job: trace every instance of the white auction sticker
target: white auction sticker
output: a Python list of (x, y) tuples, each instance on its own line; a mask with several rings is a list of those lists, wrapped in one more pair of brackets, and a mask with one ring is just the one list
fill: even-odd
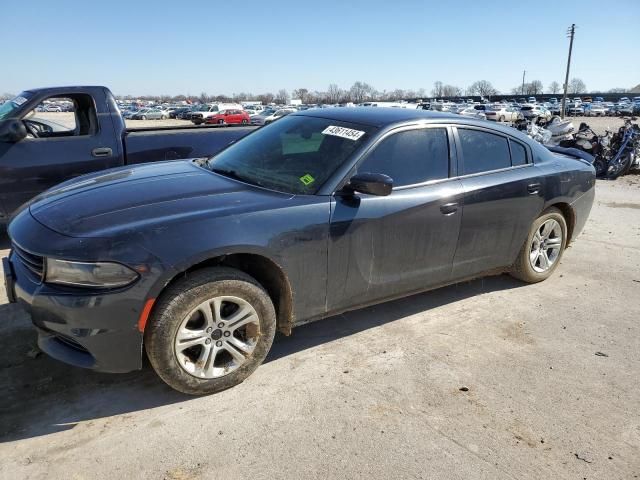
[(13, 98), (12, 102), (18, 106), (20, 106), (26, 102), (28, 100), (25, 98), (20, 96)]
[(321, 134), (337, 136), (355, 141), (359, 139), (366, 132), (353, 129), (337, 126), (328, 126)]

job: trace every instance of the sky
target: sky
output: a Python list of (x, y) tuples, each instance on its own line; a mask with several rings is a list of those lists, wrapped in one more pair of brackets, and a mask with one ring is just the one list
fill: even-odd
[(367, 82), (378, 90), (410, 89), (431, 91), (435, 80), (465, 88), (478, 79), (489, 80), (498, 90), (507, 93), (522, 82), (522, 72), (526, 69), (526, 81), (541, 80), (545, 87), (552, 81), (563, 83), (568, 49), (567, 28), (574, 22), (577, 26), (570, 77), (580, 77), (591, 91), (640, 85), (640, 0), (579, 1), (458, 0), (454, 1), (374, 0), (267, 0), (125, 0), (30, 0), (26, 2), (3, 2), (0, 6), (0, 41), (1, 49), (0, 93), (17, 93), (25, 89), (45, 86), (95, 84), (107, 86), (118, 95), (207, 94), (259, 93), (300, 88), (325, 91), (331, 82), (348, 89), (356, 80)]

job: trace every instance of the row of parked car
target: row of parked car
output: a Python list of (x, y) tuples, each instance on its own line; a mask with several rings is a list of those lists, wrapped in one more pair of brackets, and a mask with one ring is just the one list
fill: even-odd
[[(547, 102), (538, 103), (534, 97), (508, 103), (479, 103), (465, 102), (461, 103), (443, 102), (423, 103), (421, 108), (459, 114), (465, 116), (490, 120), (512, 122), (523, 119), (538, 119), (549, 120), (554, 116), (562, 114), (562, 103), (555, 98)], [(632, 115), (640, 113), (640, 96), (632, 100), (624, 99), (617, 103), (602, 101), (598, 98), (586, 101), (577, 97), (566, 102), (565, 109), (565, 115), (574, 116), (621, 116)]]
[[(420, 108), (460, 114), (460, 115), (502, 122), (513, 122), (524, 119), (528, 120), (537, 119), (549, 120), (562, 112), (562, 103), (557, 97), (544, 102), (538, 102), (534, 96), (501, 103), (475, 103), (470, 100), (462, 100), (458, 103), (450, 102), (424, 102), (419, 104), (402, 102), (367, 102), (360, 105), (347, 104), (329, 105), (266, 106), (254, 104), (224, 103), (217, 103), (190, 105), (160, 105), (139, 109), (135, 107), (121, 107), (124, 118), (134, 120), (150, 120), (179, 119), (191, 121), (195, 125), (209, 124), (222, 125), (265, 125), (298, 110), (310, 108), (365, 106), (386, 106), (402, 108)], [(575, 97), (566, 102), (565, 114), (572, 116), (609, 116), (632, 115), (640, 113), (640, 97), (622, 99), (616, 103), (603, 101), (601, 97)]]

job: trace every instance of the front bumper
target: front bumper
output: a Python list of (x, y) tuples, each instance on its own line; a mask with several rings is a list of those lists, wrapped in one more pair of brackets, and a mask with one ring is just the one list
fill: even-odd
[[(130, 286), (114, 290), (103, 291), (46, 284), (28, 268), (13, 247), (8, 258), (3, 259), (7, 297), (22, 306), (30, 315), (37, 332), (39, 348), (52, 357), (75, 366), (106, 372), (128, 372), (141, 368), (143, 334), (137, 325), (151, 284), (160, 267), (152, 262), (148, 253), (146, 262), (142, 259), (134, 264), (147, 264), (149, 273)], [(26, 209), (10, 226), (9, 235), (24, 250), (35, 253), (64, 251), (68, 243), (77, 243), (86, 251), (98, 250), (94, 254), (110, 255), (107, 250), (91, 245), (92, 239), (75, 239), (61, 235), (39, 224)], [(73, 253), (69, 250), (69, 257), (73, 259)]]

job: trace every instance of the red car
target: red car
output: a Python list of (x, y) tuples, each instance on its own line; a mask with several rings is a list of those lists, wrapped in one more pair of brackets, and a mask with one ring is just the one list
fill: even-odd
[(217, 124), (221, 125), (242, 124), (246, 125), (250, 124), (250, 116), (246, 111), (229, 109), (230, 110), (222, 110), (216, 114), (207, 118), (205, 121), (206, 124)]

